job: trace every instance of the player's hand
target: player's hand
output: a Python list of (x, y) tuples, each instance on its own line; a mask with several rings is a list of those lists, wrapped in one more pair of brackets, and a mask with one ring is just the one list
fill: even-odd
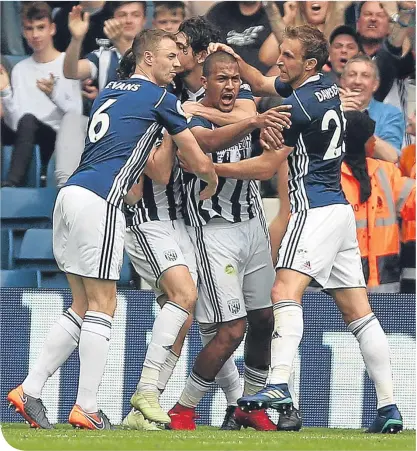
[(360, 94), (349, 89), (345, 88), (339, 88), (340, 98), (343, 109), (345, 111), (359, 110), (361, 106), (361, 102), (359, 98)]
[(43, 92), (50, 98), (52, 95), (55, 84), (55, 79), (52, 73), (50, 73), (50, 77), (47, 79), (38, 79), (36, 83), (38, 88)]
[(134, 205), (142, 199), (143, 195), (143, 186), (144, 180), (142, 175), (139, 179), (138, 183), (132, 185), (132, 186), (128, 193), (125, 195), (124, 200), (125, 203), (132, 206)]
[(82, 6), (78, 6), (73, 7), (71, 12), (69, 13), (68, 20), (68, 27), (70, 31), (73, 38), (77, 40), (83, 40), (89, 28), (89, 24), (90, 16), (88, 12), (82, 12)]
[(229, 46), (225, 44), (221, 43), (210, 43), (207, 49), (208, 54), (214, 53), (218, 51), (224, 51), (230, 54), (239, 60), (240, 56), (234, 52), (234, 50)]
[(399, 1), (398, 4), (399, 9), (402, 10), (415, 10), (416, 8), (416, 1)]
[(93, 100), (97, 97), (98, 93), (98, 88), (91, 83), (93, 83), (92, 79), (87, 79), (83, 81), (82, 86), (82, 96), (90, 100)]
[(291, 116), (290, 110), (292, 109), (291, 105), (283, 105), (269, 109), (264, 113), (258, 115), (257, 120), (258, 128), (272, 127), (277, 128), (280, 132), (285, 128), (290, 128), (291, 124), (290, 116)]
[(260, 143), (262, 147), (265, 151), (274, 151), (280, 149), (284, 145), (284, 141), (282, 133), (276, 128), (270, 127), (266, 127), (261, 130), (260, 137)]
[(1, 65), (0, 66), (0, 92), (8, 87), (10, 87), (10, 80), (7, 72), (5, 68)]
[(122, 24), (119, 20), (115, 19), (109, 19), (104, 22), (104, 27), (103, 29), (104, 33), (108, 39), (114, 43), (118, 41), (120, 39), (123, 28)]
[(203, 108), (200, 103), (192, 101), (187, 101), (181, 105), (183, 110), (186, 114), (186, 117), (189, 118), (193, 116), (193, 115), (197, 115), (201, 110), (201, 108)]
[(217, 189), (218, 181), (218, 177), (214, 169), (211, 175), (210, 173), (210, 180), (206, 187), (200, 192), (199, 196), (201, 201), (209, 199), (216, 193)]

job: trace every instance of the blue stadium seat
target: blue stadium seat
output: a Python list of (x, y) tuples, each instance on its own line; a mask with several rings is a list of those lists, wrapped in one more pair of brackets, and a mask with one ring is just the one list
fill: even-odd
[(39, 288), (51, 288), (56, 289), (69, 288), (68, 281), (65, 274), (61, 272), (60, 273), (40, 272), (40, 283)]
[(57, 184), (56, 185), (55, 170), (55, 155), (53, 155), (48, 164), (47, 171), (47, 187), (56, 188)]
[(52, 246), (52, 229), (28, 229), (23, 238), (19, 255), (16, 261), (16, 267), (20, 268), (37, 269), (41, 271), (59, 272), (53, 253)]
[[(33, 156), (29, 168), (27, 176), (25, 183), (25, 187), (40, 187), (40, 182), (41, 168), (40, 151), (39, 146), (35, 145), (33, 151)], [(6, 180), (10, 165), (13, 150), (13, 146), (3, 146), (1, 153), (1, 176), (2, 180)]]
[(39, 275), (37, 271), (33, 270), (27, 270), (1, 270), (0, 274), (1, 280), (1, 288), (18, 288), (20, 287), (25, 288), (37, 288), (39, 285), (38, 281)]
[(47, 228), (52, 226), (52, 212), (57, 193), (56, 189), (50, 188), (1, 188), (1, 217), (3, 227), (18, 229), (39, 228)]
[(118, 282), (117, 281), (117, 286), (127, 288), (127, 287), (131, 287), (131, 283), (130, 283), (132, 279), (130, 266), (130, 262), (129, 258), (126, 253), (124, 253), (123, 264), (121, 269), (120, 278)]
[(1, 235), (1, 269), (12, 269), (13, 265), (13, 232), (9, 229), (1, 229), (0, 233)]

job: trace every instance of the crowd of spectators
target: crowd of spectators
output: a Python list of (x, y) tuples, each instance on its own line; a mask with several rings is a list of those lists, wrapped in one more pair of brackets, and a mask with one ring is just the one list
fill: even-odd
[[(8, 2), (2, 2), (2, 64), (0, 68), (0, 78), (2, 145), (9, 144), (14, 146), (10, 169), (1, 186), (24, 186), (35, 143), (39, 145), (42, 165), (42, 183), (45, 183), (48, 162), (54, 153), (56, 185), (62, 186), (77, 166), (83, 149), (89, 112), (94, 99), (107, 82), (117, 79), (116, 69), (123, 54), (130, 47), (135, 35), (145, 27), (159, 28), (176, 33), (183, 19), (203, 14), (219, 31), (221, 38), (247, 61), (265, 74), (273, 75), (280, 74), (276, 64), (279, 53), (279, 46), (286, 26), (308, 23), (320, 29), (329, 39), (329, 60), (324, 69), (339, 87), (344, 110), (366, 114), (372, 123), (372, 153), (367, 153), (367, 159), (385, 161), (400, 168), (404, 177), (416, 177), (409, 169), (415, 165), (415, 112), (413, 125), (415, 78), (415, 2), (287, 1), (279, 2), (147, 1), (130, 2), (82, 1), (78, 2)], [(275, 181), (263, 182), (262, 189), (264, 196), (276, 196)], [(403, 148), (407, 149), (407, 170), (401, 165)], [(269, 100), (256, 98), (258, 108), (261, 112)], [(23, 49), (28, 56), (10, 68)], [(396, 217), (397, 228), (404, 228), (406, 220)], [(10, 25), (13, 21), (21, 26), (20, 34)], [(416, 265), (408, 260), (403, 266)], [(375, 178), (372, 187), (379, 183)]]

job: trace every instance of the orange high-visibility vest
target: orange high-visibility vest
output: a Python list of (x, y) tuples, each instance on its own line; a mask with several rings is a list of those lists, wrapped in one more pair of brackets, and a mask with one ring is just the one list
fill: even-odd
[(374, 291), (389, 291), (394, 292), (399, 291), (400, 270), (399, 263), (400, 242), (398, 218), (404, 215), (415, 218), (415, 181), (406, 177), (402, 177), (400, 170), (393, 163), (367, 158), (368, 173), (371, 179), (372, 192), (366, 203), (360, 203), (360, 187), (358, 182), (347, 165), (343, 162), (341, 182), (343, 190), (347, 199), (354, 209), (356, 219), (357, 235), (361, 254), (364, 273), (368, 288)]
[[(416, 279), (416, 221), (415, 220), (403, 220), (401, 228), (401, 277), (403, 282), (406, 280), (410, 281)], [(416, 149), (415, 144), (411, 144), (403, 149), (401, 155), (399, 163), (399, 167), (403, 175), (416, 179)]]

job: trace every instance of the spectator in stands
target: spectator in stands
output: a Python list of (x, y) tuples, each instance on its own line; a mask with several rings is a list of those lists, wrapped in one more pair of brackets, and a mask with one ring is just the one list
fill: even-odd
[(399, 292), (400, 271), (399, 260), (400, 247), (399, 234), (399, 219), (415, 219), (415, 181), (402, 175), (400, 171), (393, 163), (367, 158), (366, 154), (373, 153), (366, 147), (372, 147), (375, 142), (374, 134), (375, 122), (366, 114), (356, 111), (349, 111), (345, 113), (347, 119), (346, 148), (345, 158), (342, 167), (342, 187), (348, 201), (353, 207), (355, 213), (357, 229), (357, 236), (361, 253), (363, 268), (368, 290), (374, 292)]
[[(375, 93), (375, 99), (396, 106), (402, 111), (404, 123), (406, 122), (408, 98), (407, 94), (408, 84), (407, 77), (415, 75), (415, 57), (412, 53), (410, 43), (407, 37), (411, 28), (415, 23), (415, 2), (398, 2), (398, 11), (396, 2), (387, 2), (367, 1), (359, 4), (360, 11), (357, 28), (365, 53), (376, 60), (380, 73), (384, 75), (379, 88)], [(409, 137), (404, 135), (406, 144), (410, 143)]]
[(329, 77), (339, 85), (340, 83), (340, 78), (347, 61), (362, 51), (361, 46), (357, 32), (352, 28), (345, 25), (341, 25), (334, 30), (330, 36), (329, 57), (329, 64), (325, 66), (324, 71), (327, 67)]
[[(104, 33), (114, 46), (109, 48), (103, 46), (87, 55), (86, 58), (80, 59), (81, 47), (89, 28), (89, 13), (83, 13), (82, 6), (74, 6), (69, 16), (69, 28), (72, 38), (66, 52), (64, 63), (64, 74), (67, 78), (83, 80), (85, 95), (96, 96), (92, 81), (97, 82), (99, 91), (110, 81), (117, 80), (117, 70), (121, 57), (131, 46), (135, 35), (143, 29), (146, 21), (146, 2), (140, 1), (126, 2), (111, 2), (113, 10), (112, 19), (107, 20), (104, 24)], [(58, 187), (62, 186), (77, 167), (84, 147), (84, 142), (88, 120), (87, 115), (70, 114), (65, 117), (57, 140), (56, 153), (56, 178)]]
[[(401, 293), (416, 293), (416, 222), (414, 218), (413, 220), (403, 220), (401, 230), (401, 251), (400, 256), (401, 278)], [(416, 179), (416, 149), (415, 144), (411, 144), (402, 151), (399, 163), (399, 167), (403, 176)], [(407, 131), (410, 135), (415, 137), (416, 133), (416, 111), (410, 116)]]
[(207, 19), (222, 31), (222, 42), (225, 42), (241, 55), (243, 59), (251, 65), (255, 67), (263, 73), (267, 71), (269, 67), (261, 62), (258, 55), (261, 47), (265, 40), (271, 34), (271, 29), (268, 18), (260, 1), (247, 2), (243, 1), (235, 2), (224, 1), (216, 4), (211, 8), (207, 14)]
[(153, 23), (153, 27), (157, 29), (161, 29), (168, 32), (176, 33), (181, 23), (185, 18), (185, 6), (184, 2), (180, 1), (154, 1)]
[(336, 27), (344, 24), (344, 18), (346, 9), (351, 2), (341, 1), (328, 2), (328, 1), (286, 1), (283, 6), (284, 14), (282, 15), (277, 5), (272, 1), (264, 2), (264, 7), (269, 20), (272, 32), (260, 49), (259, 58), (261, 62), (269, 67), (275, 64), (279, 56), (279, 46), (282, 41), (282, 35), (286, 26), (298, 26), (304, 24), (309, 24), (318, 28), (328, 39)]
[[(383, 159), (394, 162), (397, 160), (394, 151), (399, 154), (401, 149), (405, 126), (402, 113), (399, 109), (391, 105), (381, 103), (373, 98), (373, 95), (376, 91), (378, 87), (380, 78), (378, 68), (375, 62), (366, 55), (358, 55), (347, 62), (342, 72), (341, 81), (342, 88), (341, 93), (341, 99), (345, 111), (349, 110), (366, 111), (369, 115), (376, 123), (375, 134), (377, 138), (376, 151), (376, 155)], [(354, 102), (350, 103), (353, 98)]]
[(54, 48), (53, 39), (56, 29), (52, 19), (50, 7), (44, 2), (30, 2), (23, 5), (22, 14), (23, 34), (33, 52), (32, 56), (19, 62), (13, 69), (10, 83), (7, 72), (1, 68), (0, 73), (0, 88), (6, 124), (15, 132), (14, 145), (10, 169), (6, 180), (2, 182), (2, 186), (20, 186), (24, 184), (27, 171), (32, 157), (34, 144), (38, 144), (41, 152), (42, 174), (42, 184), (46, 183), (46, 171), (48, 163), (54, 151), (57, 130), (59, 129), (63, 115), (70, 111), (81, 112), (81, 98), (79, 82), (65, 79), (63, 75), (63, 66), (65, 54), (58, 51)]
[[(81, 55), (84, 56), (93, 51), (97, 48), (97, 40), (106, 38), (104, 31), (104, 23), (112, 17), (113, 9), (112, 2), (100, 1), (92, 1), (82, 1), (78, 2), (84, 12), (88, 12), (90, 16), (90, 23), (88, 31), (82, 44)], [(68, 16), (74, 6), (74, 2), (65, 2), (58, 10), (54, 17), (54, 21), (57, 27), (57, 32), (54, 38), (55, 47), (60, 51), (65, 51), (70, 43), (71, 35), (68, 25)]]

